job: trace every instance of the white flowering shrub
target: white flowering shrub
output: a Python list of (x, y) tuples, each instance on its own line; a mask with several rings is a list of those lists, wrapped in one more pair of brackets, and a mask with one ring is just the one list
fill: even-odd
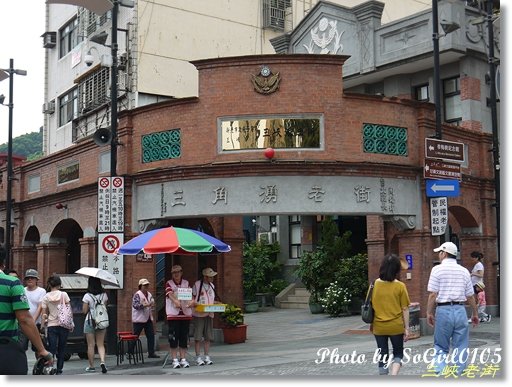
[(351, 301), (352, 296), (350, 292), (347, 288), (342, 287), (338, 281), (330, 283), (329, 287), (326, 289), (323, 295), (320, 299), (320, 303), (321, 303), (325, 311), (331, 316), (336, 317), (349, 312), (348, 308)]

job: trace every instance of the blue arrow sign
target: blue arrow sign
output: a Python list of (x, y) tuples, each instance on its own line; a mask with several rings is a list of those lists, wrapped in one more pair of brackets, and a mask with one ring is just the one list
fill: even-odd
[(426, 180), (426, 193), (427, 197), (455, 197), (459, 196), (460, 192), (459, 185), (459, 180), (434, 180), (428, 179), (430, 180)]

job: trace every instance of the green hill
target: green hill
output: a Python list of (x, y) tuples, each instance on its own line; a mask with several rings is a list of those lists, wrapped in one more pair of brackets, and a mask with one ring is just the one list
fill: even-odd
[[(12, 150), (13, 154), (22, 156), (26, 157), (28, 161), (34, 160), (43, 156), (42, 147), (42, 126), (38, 132), (34, 132), (26, 134), (13, 138), (12, 146)], [(7, 143), (0, 145), (0, 153), (7, 153)]]

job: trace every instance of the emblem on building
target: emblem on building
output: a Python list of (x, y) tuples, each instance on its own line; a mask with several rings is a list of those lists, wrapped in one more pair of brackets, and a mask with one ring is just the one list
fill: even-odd
[(321, 54), (338, 54), (339, 51), (343, 51), (343, 45), (341, 42), (341, 38), (344, 32), (344, 31), (339, 32), (336, 19), (330, 21), (324, 17), (319, 21), (318, 25), (310, 30), (310, 40), (309, 44), (303, 44), (303, 46), (309, 54), (314, 54), (317, 50)]
[(278, 90), (281, 78), (279, 72), (274, 75), (268, 66), (264, 65), (261, 69), (259, 74), (255, 75), (252, 75), (252, 81), (255, 91), (261, 94), (270, 94)]

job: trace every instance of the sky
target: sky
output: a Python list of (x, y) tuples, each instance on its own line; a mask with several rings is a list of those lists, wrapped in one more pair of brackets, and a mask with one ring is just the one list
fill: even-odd
[[(26, 133), (37, 132), (43, 124), (42, 106), (44, 102), (44, 59), (45, 51), (41, 36), (45, 31), (45, 0), (3, 0), (0, 9), (0, 25), (2, 29), (0, 36), (0, 69), (9, 69), (10, 59), (14, 59), (14, 68), (28, 71), (26, 76), (14, 75), (13, 82), (13, 138)], [(8, 137), (9, 107), (0, 105), (0, 144), (6, 144)], [(4, 105), (9, 103), (9, 78), (0, 82), (0, 93), (5, 95)]]

